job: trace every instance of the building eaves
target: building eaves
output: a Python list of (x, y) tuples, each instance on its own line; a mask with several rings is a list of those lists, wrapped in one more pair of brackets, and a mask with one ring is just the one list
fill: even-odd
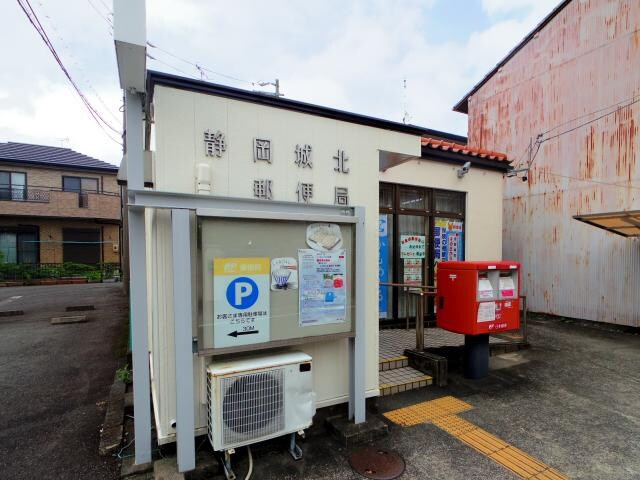
[(474, 147), (464, 144), (457, 143), (429, 137), (424, 137), (421, 139), (422, 151), (422, 157), (429, 158), (436, 160), (459, 164), (463, 164), (469, 161), (473, 165), (484, 168), (503, 171), (507, 171), (511, 169), (511, 163), (506, 154)]
[(514, 56), (539, 32), (559, 14), (572, 0), (563, 0), (519, 43), (487, 74), (453, 107), (453, 111), (461, 113), (468, 113), (468, 99), (474, 94), (492, 77)]
[(149, 71), (147, 79), (148, 83), (147, 90), (150, 99), (152, 99), (155, 85), (160, 85), (178, 89), (213, 95), (298, 112), (377, 128), (421, 136), (425, 135), (457, 142), (466, 143), (467, 138), (462, 136), (418, 126), (400, 123), (313, 104), (284, 98), (269, 94), (245, 90), (155, 71)]

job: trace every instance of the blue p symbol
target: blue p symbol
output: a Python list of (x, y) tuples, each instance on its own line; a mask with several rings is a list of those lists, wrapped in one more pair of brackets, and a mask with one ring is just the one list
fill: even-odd
[(247, 277), (240, 277), (233, 280), (228, 286), (226, 292), (226, 299), (231, 306), (237, 309), (246, 309), (254, 305), (258, 299), (259, 291), (257, 284), (251, 279)]

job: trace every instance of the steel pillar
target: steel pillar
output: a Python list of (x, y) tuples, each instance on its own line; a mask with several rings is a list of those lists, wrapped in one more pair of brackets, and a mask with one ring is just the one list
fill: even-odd
[(193, 367), (194, 361), (192, 346), (193, 337), (192, 326), (193, 315), (192, 304), (191, 245), (190, 211), (186, 209), (173, 209), (171, 218), (172, 233), (173, 301), (175, 364), (176, 406), (177, 453), (178, 471), (183, 472), (195, 469), (195, 449), (194, 436), (195, 424)]

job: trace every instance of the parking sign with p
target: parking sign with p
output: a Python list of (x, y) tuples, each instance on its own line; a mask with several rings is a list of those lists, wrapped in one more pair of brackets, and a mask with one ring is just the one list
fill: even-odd
[(214, 317), (214, 348), (244, 345), (269, 341), (270, 307), (269, 303), (270, 287), (270, 261), (268, 257), (241, 257), (237, 258), (215, 258), (213, 271), (214, 277), (214, 303), (213, 307)]

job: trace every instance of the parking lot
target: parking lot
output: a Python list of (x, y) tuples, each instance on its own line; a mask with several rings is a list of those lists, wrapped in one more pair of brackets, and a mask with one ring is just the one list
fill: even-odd
[[(431, 421), (403, 427), (383, 417), (384, 413), (434, 399), (451, 396), (471, 406), (457, 416), (570, 478), (589, 479), (619, 479), (640, 478), (640, 410), (640, 336), (636, 333), (538, 317), (530, 316), (530, 349), (492, 357), (490, 376), (481, 381), (468, 381), (452, 370), (447, 388), (432, 387), (377, 399), (377, 412), (389, 426), (390, 434), (374, 445), (399, 452), (407, 463), (403, 479), (518, 479), (514, 472)], [(2, 383), (0, 430), (0, 467), (3, 478), (19, 479), (48, 478), (118, 479), (119, 470), (116, 458), (98, 456), (99, 429), (116, 365), (116, 357), (123, 347), (123, 329), (127, 303), (117, 283), (6, 288), (0, 290), (0, 311), (25, 310), (22, 316), (0, 317), (0, 376)], [(272, 441), (254, 447), (254, 479), (358, 479), (348, 463), (349, 450), (327, 434), (322, 419), (332, 412), (321, 410), (302, 445), (305, 458), (294, 463), (286, 451), (286, 442)], [(89, 322), (69, 325), (50, 325), (50, 317), (65, 314), (65, 306), (93, 304), (97, 310), (87, 312)], [(211, 468), (189, 475), (193, 478), (222, 478), (205, 440), (198, 452), (200, 460)], [(245, 448), (240, 448), (233, 459), (237, 475), (243, 475), (247, 467)], [(172, 448), (164, 448), (163, 453), (170, 457)]]
[[(0, 311), (23, 310), (25, 315), (0, 318), (0, 380), (2, 387), (0, 401), (0, 477), (10, 479), (54, 478), (59, 479), (118, 479), (119, 471), (115, 458), (98, 456), (99, 430), (104, 417), (105, 405), (116, 368), (116, 356), (122, 353), (126, 314), (126, 300), (119, 284), (98, 284), (0, 288)], [(50, 325), (51, 316), (87, 314), (89, 322), (64, 325)], [(66, 306), (95, 305), (96, 311), (65, 313)]]

